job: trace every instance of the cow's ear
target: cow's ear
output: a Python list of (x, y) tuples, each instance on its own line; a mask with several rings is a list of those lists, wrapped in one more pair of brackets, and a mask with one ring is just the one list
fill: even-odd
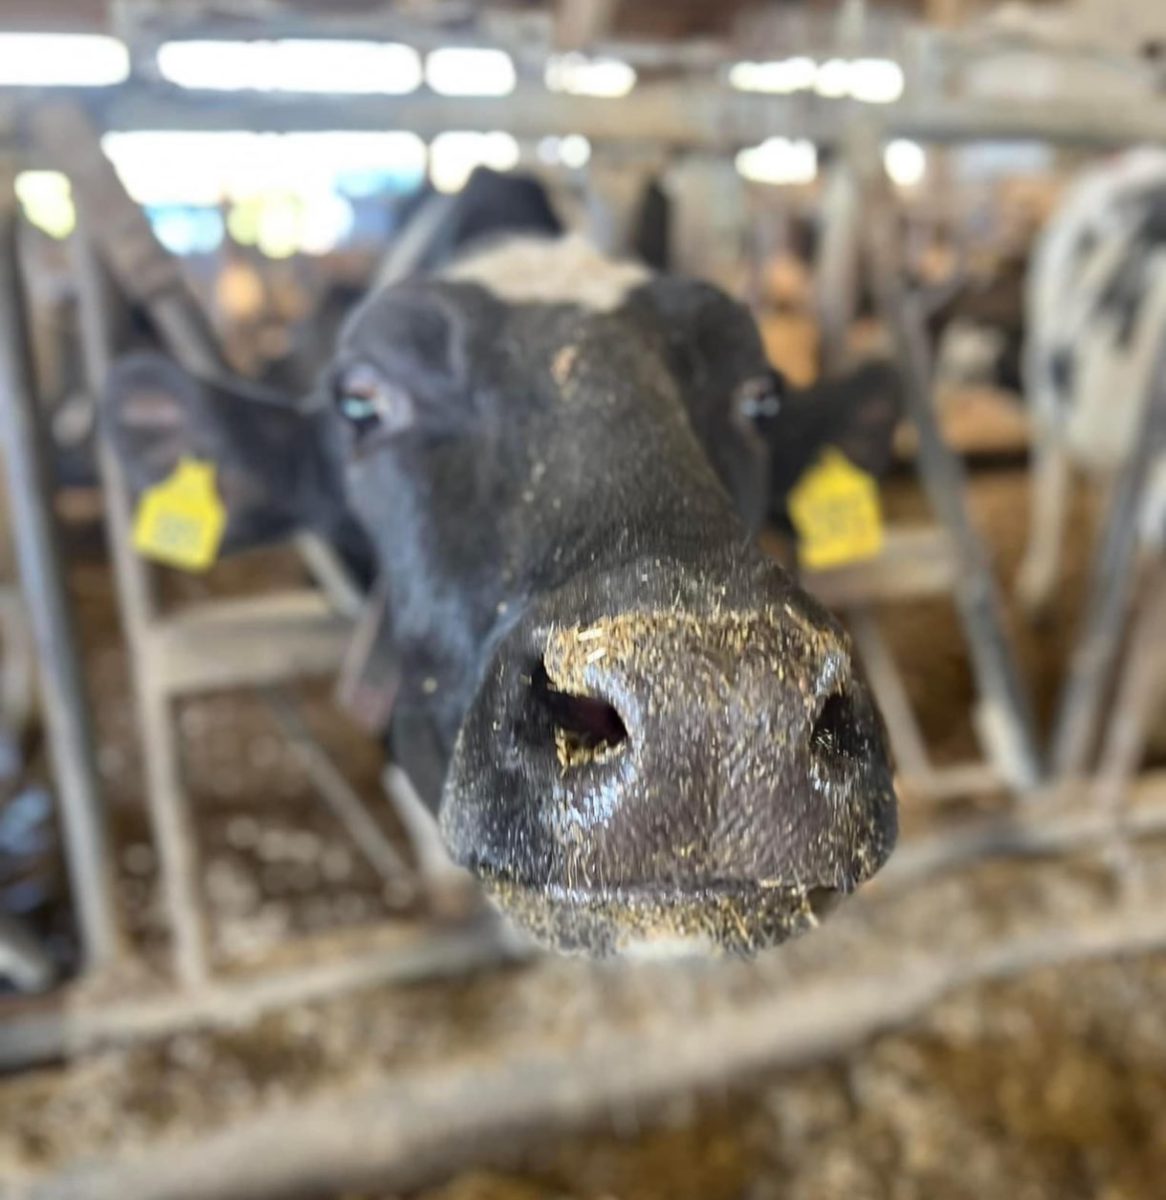
[(182, 457), (210, 458), (210, 439), (207, 434), (206, 408), (199, 383), (163, 355), (140, 353), (118, 361), (110, 372), (102, 399), (102, 428), (112, 445), (133, 498), (169, 475)]
[(789, 388), (774, 416), (766, 419), (765, 435), (769, 443), (773, 515), (784, 520), (788, 493), (828, 446), (836, 447), (857, 466), (876, 477), (885, 474), (893, 459), (893, 436), (899, 419), (901, 386), (897, 371), (888, 362), (873, 360), (842, 375), (820, 381), (804, 389)]
[(836, 444), (848, 458), (863, 470), (877, 477), (884, 475), (890, 467), (894, 452), (894, 434), (901, 415), (902, 382), (898, 370), (888, 362), (875, 360), (862, 365), (835, 383), (838, 409)]
[(198, 379), (161, 354), (139, 354), (120, 360), (110, 372), (102, 402), (102, 427), (111, 442), (134, 504), (148, 489), (169, 477), (183, 459), (194, 459), (214, 467), (216, 486), (228, 513), (223, 550), (229, 552), (280, 539), (305, 526), (328, 526), (336, 517), (340, 501), (327, 441), (317, 426), (320, 418), (238, 380), (208, 381)]

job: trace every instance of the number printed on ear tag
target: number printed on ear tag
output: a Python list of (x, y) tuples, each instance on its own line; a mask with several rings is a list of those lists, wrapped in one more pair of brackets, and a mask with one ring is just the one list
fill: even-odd
[(216, 560), (226, 526), (226, 511), (216, 488), (214, 464), (183, 457), (169, 477), (146, 491), (140, 499), (134, 523), (133, 540), (136, 550), (144, 556), (167, 565), (190, 571), (204, 571)]
[(882, 550), (884, 533), (877, 483), (873, 477), (858, 468), (838, 450), (830, 448), (803, 475), (790, 493), (788, 505), (791, 519), (798, 537), (800, 562), (811, 570), (823, 570), (874, 557)]

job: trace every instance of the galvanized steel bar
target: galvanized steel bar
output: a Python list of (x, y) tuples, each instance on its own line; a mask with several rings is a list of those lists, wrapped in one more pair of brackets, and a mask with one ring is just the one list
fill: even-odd
[[(171, 930), (175, 974), (185, 986), (203, 984), (209, 972), (207, 923), (200, 885), (196, 835), (182, 784), (170, 697), (159, 679), (159, 666), (149, 635), (157, 609), (147, 569), (132, 549), (130, 503), (120, 466), (105, 437), (97, 437), (98, 464), (103, 490), (106, 527), (126, 640), (130, 653), (136, 703), (139, 710), (149, 811), (161, 862), (161, 879)], [(73, 243), (73, 261), (78, 283), (83, 359), (87, 385), (96, 400), (104, 388), (112, 357), (112, 315), (118, 300), (89, 236), (89, 214), (82, 210)]]
[(1142, 763), (1153, 720), (1166, 693), (1166, 562), (1159, 560), (1154, 563), (1118, 675), (1115, 693), (1092, 786), (1094, 803), (1101, 812), (1113, 819), (1110, 834), (1110, 860), (1115, 869), (1127, 868), (1132, 860), (1127, 826), (1128, 802), (1134, 778)]
[(1054, 727), (1052, 765), (1057, 777), (1070, 777), (1084, 773), (1092, 761), (1102, 709), (1121, 642), (1132, 593), (1138, 537), (1138, 516), (1150, 470), (1166, 440), (1166, 345), (1161, 346), (1155, 364), (1153, 390), (1144, 407), (1141, 425), (1130, 456), (1118, 479), (1104, 530), (1095, 555), (1085, 613)]
[(43, 105), (33, 116), (32, 127), (36, 145), (52, 166), (68, 174), (80, 207), (85, 209), (90, 237), (125, 294), (145, 307), (167, 347), (183, 366), (202, 378), (214, 378), (226, 367), (211, 325), (183, 277), (180, 260), (160, 246), (143, 209), (131, 199), (101, 145), (100, 135), (86, 111), (74, 102)]
[(409, 130), (428, 138), (451, 128), (482, 131), (505, 130), (520, 138), (580, 133), (594, 142), (639, 142), (680, 149), (732, 150), (777, 135), (809, 138), (822, 145), (841, 144), (857, 117), (875, 122), (883, 138), (906, 137), (928, 142), (951, 143), (979, 140), (1036, 140), (1071, 146), (1108, 147), (1143, 141), (1166, 142), (1166, 103), (1160, 100), (1121, 106), (1093, 103), (989, 102), (947, 97), (908, 99), (876, 108), (807, 95), (778, 96), (739, 92), (707, 78), (639, 84), (628, 101), (567, 95), (524, 85), (507, 97), (446, 97), (423, 91), (406, 96), (233, 96), (230, 103), (202, 94), (131, 84), (92, 99), (103, 128), (114, 130), (220, 129), (280, 132), (302, 130)]
[(1001, 598), (984, 545), (971, 521), (966, 502), (966, 486), (962, 464), (942, 438), (933, 403), (930, 353), (918, 304), (908, 293), (902, 278), (896, 206), (883, 171), (878, 140), (868, 133), (866, 138), (857, 137), (852, 152), (862, 185), (864, 251), (881, 316), (893, 335), (903, 380), (905, 409), (919, 436), (917, 467), (929, 501), (948, 534), (957, 566), (953, 593), (964, 630), (979, 694), (977, 728), (1000, 772), (1014, 790), (1032, 789), (1041, 779), (1042, 768), (1029, 698), (1007, 637)]
[(36, 645), (44, 701), (43, 708), (63, 822), (69, 871), (86, 965), (91, 968), (107, 964), (119, 951), (119, 934), (111, 875), (111, 862), (94, 754), (94, 743), (77, 640), (71, 615), (52, 508), (51, 471), (39, 426), (27, 351), (23, 298), (17, 252), (17, 212), (10, 180), (0, 180), (0, 427), (13, 520), (16, 555)]

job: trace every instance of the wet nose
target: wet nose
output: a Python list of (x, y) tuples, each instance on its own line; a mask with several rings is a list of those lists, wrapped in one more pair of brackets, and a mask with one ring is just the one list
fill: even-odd
[(834, 624), (790, 605), (751, 612), (632, 613), (551, 630), (531, 679), (531, 699), (547, 716), (567, 809), (573, 796), (590, 822), (576, 831), (597, 871), (616, 861), (621, 872), (645, 880), (664, 874), (718, 879), (778, 879), (849, 891), (881, 864), (892, 794), (882, 725), (852, 659), (848, 641)]
[[(841, 629), (815, 605), (778, 601), (749, 609), (662, 606), (571, 619), (558, 607), (528, 616), (499, 647), (459, 736), (445, 787), (440, 821), (454, 859), (493, 881), (559, 900), (568, 915), (620, 898), (645, 921), (664, 903), (706, 919), (711, 912), (733, 913), (751, 929), (750, 945), (780, 940), (798, 913), (826, 893), (848, 892), (875, 872), (889, 854), (896, 836), (896, 807), (882, 726)], [(732, 941), (727, 926), (716, 937)]]
[(787, 606), (780, 612), (623, 614), (580, 625), (552, 629), (531, 678), (532, 696), (548, 715), (556, 732), (556, 748), (564, 766), (610, 756), (631, 740), (639, 752), (650, 752), (657, 743), (682, 756), (686, 743), (705, 756), (712, 750), (730, 755), (748, 750), (797, 757), (809, 765), (857, 757), (870, 748), (863, 737), (863, 718), (854, 701), (855, 681), (849, 645), (842, 633)]
[(605, 578), (550, 598), (513, 626), (495, 652), (454, 748), (440, 812), (443, 834), (456, 860), (476, 871), (498, 903), (541, 941), (595, 953), (672, 939), (749, 953), (811, 926), (837, 895), (851, 891), (883, 865), (896, 840), (897, 810), (882, 724), (840, 626), (776, 574), (759, 574), (731, 593), (702, 579), (686, 589), (684, 577), (633, 590), (640, 607), (614, 608), (617, 579)]

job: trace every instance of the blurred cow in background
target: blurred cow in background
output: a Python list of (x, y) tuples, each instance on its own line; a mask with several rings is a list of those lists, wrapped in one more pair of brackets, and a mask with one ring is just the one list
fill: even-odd
[[(1069, 190), (1038, 244), (1028, 280), (1026, 303), (1028, 333), (1024, 358), (1026, 390), (1033, 423), (1034, 469), (1029, 544), (1018, 579), (1019, 596), (1030, 614), (1039, 615), (1048, 605), (1059, 576), (1071, 466), (1105, 479), (1121, 469), (1139, 432), (1166, 333), (1166, 151), (1139, 148), (1089, 171)], [(1144, 515), (1157, 538), (1163, 525), (1149, 514), (1162, 508), (1160, 499)], [(1166, 477), (1160, 464), (1152, 494), (1166, 497)]]

